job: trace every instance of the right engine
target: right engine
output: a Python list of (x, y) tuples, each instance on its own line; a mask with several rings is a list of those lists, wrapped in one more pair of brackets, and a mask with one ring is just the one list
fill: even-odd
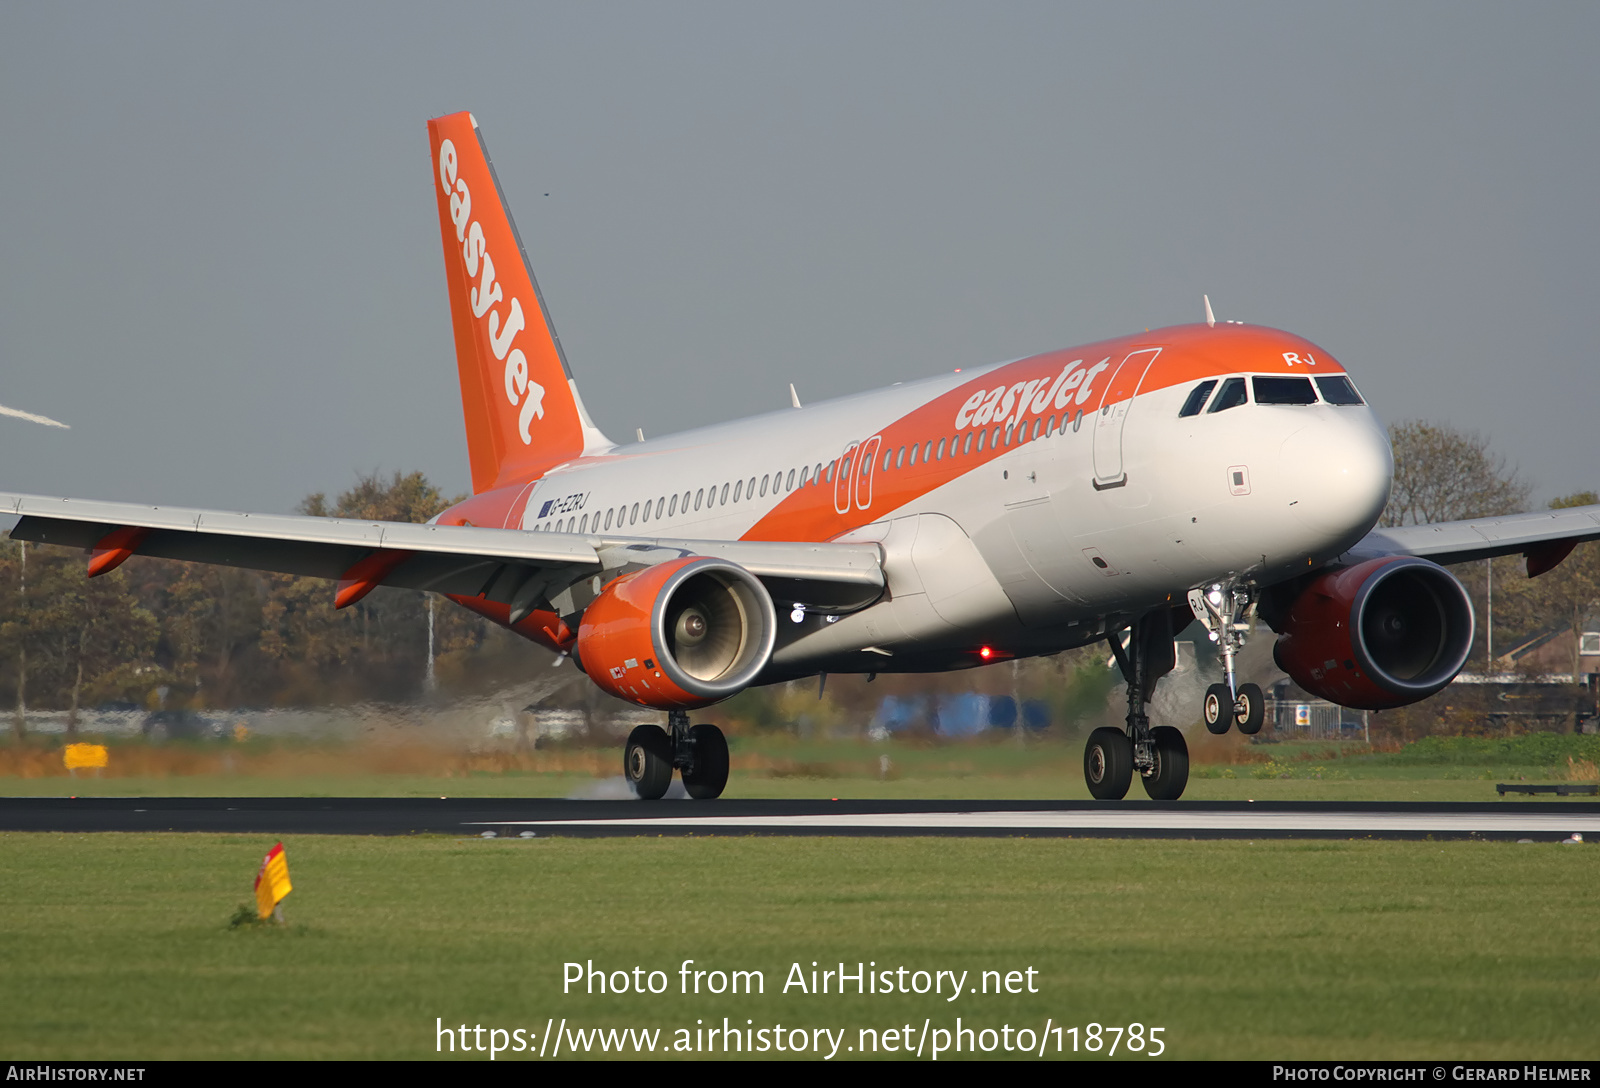
[(1444, 568), (1416, 557), (1384, 557), (1321, 573), (1304, 585), (1271, 624), (1281, 634), (1273, 650), (1276, 663), (1300, 686), (1312, 694), (1350, 708), (1374, 710), (1394, 708), (1422, 700), (1447, 686), (1465, 664), (1473, 642), (1474, 619), (1470, 600), (1461, 584)]
[(775, 607), (764, 585), (746, 569), (728, 561), (703, 557), (687, 557), (660, 563), (614, 579), (583, 611), (574, 652), (581, 667), (598, 686), (612, 694), (642, 706), (670, 710), (707, 706), (737, 693), (752, 682), (771, 658), (777, 630)]

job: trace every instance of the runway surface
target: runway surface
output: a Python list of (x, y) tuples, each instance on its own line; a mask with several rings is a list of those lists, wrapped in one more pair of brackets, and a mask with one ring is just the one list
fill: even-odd
[(0, 798), (0, 831), (52, 832), (229, 832), (258, 834), (439, 835), (496, 837), (709, 835), (970, 836), (1194, 838), (1417, 838), (1561, 841), (1578, 832), (1588, 842), (1600, 842), (1600, 803), (1512, 801), (1452, 804), (1295, 802), (1001, 802), (721, 800), (715, 802), (452, 798)]

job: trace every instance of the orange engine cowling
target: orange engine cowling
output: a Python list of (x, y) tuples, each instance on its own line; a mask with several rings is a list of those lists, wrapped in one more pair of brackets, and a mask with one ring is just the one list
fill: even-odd
[(713, 704), (747, 687), (767, 664), (776, 640), (776, 613), (767, 589), (744, 568), (721, 559), (688, 557), (660, 563), (613, 580), (583, 612), (574, 651), (583, 669), (597, 685), (619, 698), (656, 709), (686, 709)]
[(1282, 633), (1274, 648), (1274, 660), (1297, 684), (1314, 695), (1350, 708), (1380, 710), (1411, 704), (1432, 695), (1448, 684), (1464, 665), (1473, 643), (1474, 621), (1471, 602), (1461, 584), (1441, 566), (1416, 557), (1383, 557), (1320, 574), (1300, 591), (1277, 627)]

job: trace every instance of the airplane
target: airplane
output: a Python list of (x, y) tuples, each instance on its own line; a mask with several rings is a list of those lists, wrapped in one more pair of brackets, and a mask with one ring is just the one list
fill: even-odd
[(1382, 709), (1413, 703), (1444, 688), (1467, 661), (1475, 622), (1468, 594), (1442, 565), (1521, 552), (1531, 577), (1555, 567), (1578, 542), (1600, 538), (1600, 506), (1482, 520), (1375, 530), (1389, 495), (1393, 461), (1385, 430), (1336, 358), (1290, 332), (1216, 319), (1206, 299), (1205, 319), (803, 406), (791, 385), (791, 406), (758, 417), (620, 445), (589, 418), (474, 117), (465, 111), (427, 123), (474, 494), (424, 525), (199, 510), (11, 494), (0, 503), (20, 518), (12, 538), (86, 548), (89, 576), (104, 574), (136, 554), (336, 579), (335, 608), (349, 607), (381, 584), (434, 592), (574, 662), (605, 692), (666, 714), (666, 726), (640, 725), (624, 746), (624, 774), (641, 799), (661, 798), (677, 772), (691, 798), (719, 797), (730, 774), (726, 737), (689, 715), (750, 687), (817, 675), (942, 672), (1106, 642), (1127, 684), (1126, 727), (1094, 729), (1085, 744), (1084, 777), (1095, 799), (1124, 799), (1136, 774), (1151, 799), (1178, 800), (1188, 780), (1188, 749), (1180, 729), (1151, 725), (1146, 708), (1158, 680), (1174, 667), (1173, 634), (1197, 618), (1218, 644), (1226, 678), (1206, 691), (1200, 715), (1212, 733), (1260, 731), (1264, 706), (1259, 686), (1237, 682), (1236, 656), (1260, 620), (1276, 634), (1275, 660), (1304, 690), (1351, 708)]

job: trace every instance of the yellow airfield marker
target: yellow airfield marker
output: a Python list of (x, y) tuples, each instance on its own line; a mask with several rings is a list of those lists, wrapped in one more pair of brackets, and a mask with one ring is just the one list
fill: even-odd
[(63, 752), (64, 766), (74, 778), (78, 769), (94, 769), (97, 773), (108, 765), (108, 749), (103, 745), (80, 743), (74, 743), (66, 746)]
[(271, 916), (282, 922), (281, 900), (292, 891), (283, 844), (279, 841), (264, 858), (255, 880), (255, 892), (259, 919), (265, 919)]

